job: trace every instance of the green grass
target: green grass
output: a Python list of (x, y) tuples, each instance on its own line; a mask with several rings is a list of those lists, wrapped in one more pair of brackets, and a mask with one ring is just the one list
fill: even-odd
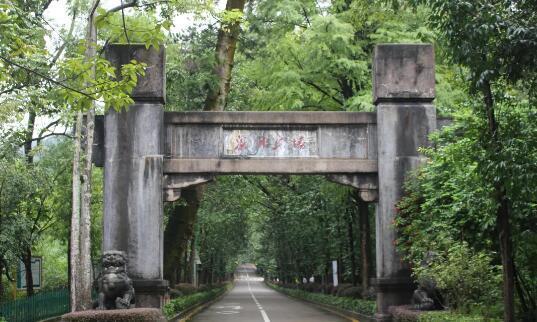
[(212, 300), (223, 294), (224, 292), (232, 287), (232, 283), (226, 283), (226, 286), (214, 288), (206, 291), (198, 292), (188, 295), (181, 296), (172, 300), (164, 306), (163, 310), (164, 314), (168, 319), (190, 308), (195, 306)]
[(347, 310), (367, 315), (374, 315), (376, 311), (376, 305), (375, 301), (369, 300), (349, 298), (350, 297), (340, 297), (319, 293), (314, 293), (296, 289), (285, 288), (272, 284), (266, 283), (272, 288), (278, 291), (291, 296), (307, 300), (314, 302), (333, 306), (338, 308)]

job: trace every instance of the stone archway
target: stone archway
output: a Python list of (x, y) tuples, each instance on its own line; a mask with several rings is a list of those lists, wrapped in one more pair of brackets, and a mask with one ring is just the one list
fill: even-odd
[(168, 283), (163, 278), (163, 202), (179, 199), (182, 188), (212, 180), (214, 174), (325, 174), (331, 180), (357, 188), (363, 200), (378, 203), (376, 221), (376, 252), (377, 274), (374, 283), (377, 289), (377, 315), (379, 319), (389, 318), (388, 306), (408, 303), (412, 290), (409, 267), (402, 261), (395, 247), (396, 232), (392, 224), (396, 214), (395, 205), (402, 196), (402, 185), (407, 172), (417, 167), (422, 161), (417, 148), (428, 145), (427, 135), (438, 127), (433, 102), (435, 95), (434, 53), (431, 44), (399, 45), (385, 44), (376, 47), (373, 65), (374, 73), (373, 96), (377, 112), (192, 112), (164, 113), (165, 93), (165, 53), (162, 47), (158, 50), (136, 45), (112, 45), (107, 48), (107, 58), (118, 67), (134, 58), (148, 65), (145, 77), (141, 78), (132, 94), (135, 103), (125, 112), (108, 111), (97, 135), (96, 163), (104, 167), (104, 209), (103, 250), (123, 250), (128, 254), (129, 262), (128, 270), (134, 281), (139, 307), (161, 307)]

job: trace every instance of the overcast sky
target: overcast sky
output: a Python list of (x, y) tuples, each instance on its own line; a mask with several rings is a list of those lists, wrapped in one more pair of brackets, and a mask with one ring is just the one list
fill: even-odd
[[(70, 17), (67, 9), (66, 0), (54, 0), (49, 6), (44, 15), (44, 19), (52, 26), (47, 29), (51, 30), (51, 37), (53, 38), (48, 40), (49, 48), (51, 50), (55, 49), (53, 44), (59, 42), (59, 34), (53, 30), (59, 31), (62, 29), (68, 29), (70, 22)], [(195, 21), (193, 14), (183, 14), (177, 16), (173, 21), (174, 26), (172, 27), (171, 31), (175, 33), (180, 32), (195, 24), (211, 24), (215, 22), (214, 17), (206, 17), (206, 19)], [(108, 9), (115, 7), (121, 4), (121, 0), (100, 0), (101, 7)], [(78, 26), (77, 30), (84, 27), (86, 15), (80, 15)], [(225, 1), (216, 1), (218, 10), (223, 10), (225, 7)], [(127, 15), (130, 10), (126, 10)]]

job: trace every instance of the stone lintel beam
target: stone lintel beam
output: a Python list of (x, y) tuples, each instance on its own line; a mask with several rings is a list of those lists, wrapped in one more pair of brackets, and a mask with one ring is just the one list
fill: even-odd
[(189, 174), (198, 173), (205, 174), (209, 173), (216, 174), (313, 174), (346, 173), (377, 173), (377, 161), (364, 159), (331, 159), (307, 158), (299, 159), (285, 158), (281, 159), (271, 158), (264, 159), (165, 159), (164, 164), (164, 173), (170, 174), (172, 173)]
[(376, 113), (372, 112), (229, 112), (165, 112), (164, 121), (167, 124), (237, 124), (241, 125), (245, 124), (296, 125), (309, 125), (366, 124), (376, 124)]

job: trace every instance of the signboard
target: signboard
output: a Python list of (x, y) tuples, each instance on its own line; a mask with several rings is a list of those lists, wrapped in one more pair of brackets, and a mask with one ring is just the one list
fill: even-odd
[[(42, 257), (31, 257), (31, 266), (33, 281), (33, 288), (40, 288), (42, 283)], [(26, 272), (24, 264), (21, 260), (19, 263), (19, 267), (17, 271), (17, 289), (26, 289)]]
[(275, 157), (279, 158), (296, 157), (318, 157), (317, 135), (317, 131), (311, 130), (296, 130), (254, 129), (250, 130), (244, 129), (224, 129), (224, 147), (223, 156), (228, 157)]
[(334, 286), (338, 286), (338, 269), (337, 260), (333, 260), (332, 262), (333, 280), (333, 284)]

